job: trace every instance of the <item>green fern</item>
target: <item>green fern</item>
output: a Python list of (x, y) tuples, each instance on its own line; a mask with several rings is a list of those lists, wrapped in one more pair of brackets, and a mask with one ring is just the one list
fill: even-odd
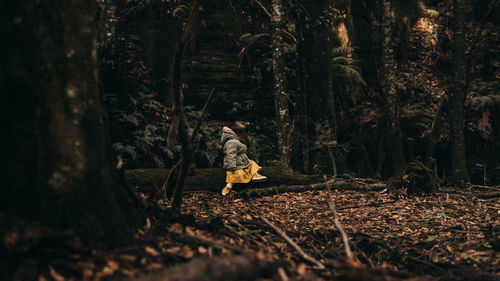
[(352, 47), (337, 47), (332, 50), (331, 69), (337, 72), (342, 74), (342, 75), (358, 84), (362, 85), (366, 87), (367, 85), (359, 71), (356, 69), (355, 65), (360, 63), (360, 61), (351, 57), (354, 50)]
[(333, 49), (332, 50), (332, 56), (335, 57), (342, 56), (346, 57), (351, 54), (354, 53), (354, 48), (350, 47), (337, 47)]
[(336, 56), (338, 57), (334, 57), (331, 62), (333, 63), (331, 64), (345, 64), (343, 65), (357, 64), (361, 62), (360, 60), (355, 59), (343, 56)]
[(470, 106), (475, 109), (477, 110), (492, 107), (498, 105), (500, 105), (500, 95), (490, 95), (488, 96), (483, 96), (475, 97), (470, 100)]
[(352, 80), (353, 81), (366, 87), (367, 85), (362, 76), (357, 69), (350, 65), (337, 64), (333, 64), (331, 68), (341, 73), (347, 78)]

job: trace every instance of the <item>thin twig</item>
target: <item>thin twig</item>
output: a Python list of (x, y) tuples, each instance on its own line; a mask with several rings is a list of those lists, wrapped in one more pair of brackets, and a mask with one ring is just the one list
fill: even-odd
[(281, 280), (284, 281), (289, 281), (289, 279), (287, 275), (286, 274), (285, 269), (284, 271), (283, 267), (279, 267), (278, 270), (277, 270)]
[(259, 0), (254, 0), (263, 10), (271, 19), (272, 15), (271, 14)]
[(334, 224), (335, 226), (338, 230), (341, 235), (345, 248), (347, 258), (352, 259), (353, 255), (350, 247), (349, 240), (345, 231), (339, 221), (339, 220), (334, 204), (330, 190), (330, 185), (328, 184), (327, 192), (328, 194), (328, 199), (327, 201), (330, 208), (334, 216)]
[(196, 135), (201, 126), (201, 124), (208, 108), (214, 96), (216, 91), (216, 87), (212, 88), (208, 97), (204, 105), (203, 106), (196, 124), (193, 130), (191, 138), (191, 142), (194, 142), (195, 140)]
[(297, 40), (295, 36), (294, 36), (289, 32), (284, 29), (280, 29), (283, 33), (287, 35), (292, 39), (293, 39), (294, 42), (297, 42)]
[(481, 188), (493, 190), (498, 191), (500, 191), (500, 187), (491, 186), (479, 185), (468, 185), (469, 188)]
[(261, 219), (268, 225), (278, 234), (288, 243), (301, 255), (304, 260), (308, 261), (317, 266), (318, 269), (323, 270), (325, 269), (325, 266), (320, 262), (309, 255), (303, 251), (303, 249), (299, 246), (285, 233), (280, 229), (273, 224), (263, 216), (261, 216)]

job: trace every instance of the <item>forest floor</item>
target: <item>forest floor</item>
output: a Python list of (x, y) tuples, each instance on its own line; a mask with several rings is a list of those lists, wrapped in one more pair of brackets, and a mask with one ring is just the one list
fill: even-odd
[[(55, 249), (38, 252), (38, 280), (122, 280), (126, 278), (141, 280), (158, 280), (170, 274), (172, 265), (185, 265), (182, 271), (203, 270), (199, 265), (188, 266), (192, 260), (207, 260), (211, 257), (253, 256), (264, 263), (272, 263), (273, 270), (262, 273), (260, 280), (500, 280), (500, 203), (498, 198), (482, 199), (477, 198), (478, 189), (448, 189), (429, 195), (406, 195), (402, 192), (395, 194), (384, 191), (369, 192), (337, 190), (331, 192), (341, 224), (347, 233), (354, 256), (353, 260), (346, 259), (341, 237), (334, 226), (332, 213), (327, 203), (327, 191), (310, 191), (299, 193), (287, 193), (248, 199), (241, 198), (236, 190), (226, 197), (214, 193), (200, 192), (187, 193), (183, 205), (184, 216), (174, 218), (166, 212), (168, 205), (160, 202), (159, 207), (152, 208), (144, 226), (135, 232), (135, 245), (114, 249), (95, 248), (91, 250), (81, 247), (79, 243), (69, 241), (64, 251)], [(322, 270), (306, 260), (267, 224), (262, 220), (263, 216), (284, 232), (302, 248), (305, 253), (313, 257), (326, 267)], [(205, 272), (205, 280), (214, 280), (214, 272)], [(224, 280), (234, 280), (228, 274)], [(243, 275), (239, 280), (246, 280)]]

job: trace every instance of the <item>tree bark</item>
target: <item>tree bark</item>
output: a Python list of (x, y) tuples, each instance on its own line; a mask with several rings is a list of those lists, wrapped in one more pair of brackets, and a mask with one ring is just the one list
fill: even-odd
[(439, 133), (442, 125), (443, 115), (444, 108), (447, 102), (447, 97), (443, 96), (440, 101), (438, 105), (434, 119), (428, 137), (428, 141), (424, 163), (426, 167), (432, 168), (432, 161), (436, 144), (439, 139), (440, 135)]
[(273, 49), (273, 55), (272, 59), (274, 83), (274, 94), (276, 118), (276, 132), (279, 154), (279, 158), (282, 165), (287, 166), (290, 164), (291, 153), (290, 140), (291, 121), (288, 104), (289, 104), (289, 100), (288, 94), (286, 91), (286, 78), (282, 30), (282, 0), (272, 0), (272, 13), (271, 22), (273, 27), (271, 44)]
[(384, 70), (384, 88), (386, 99), (386, 115), (389, 133), (389, 139), (391, 148), (393, 175), (400, 175), (404, 170), (406, 163), (403, 146), (402, 144), (399, 120), (399, 101), (396, 90), (395, 81), (396, 80), (395, 69), (396, 65), (394, 57), (394, 50), (392, 44), (392, 27), (391, 4), (391, 0), (383, 0), (383, 16), (382, 21), (383, 37), (383, 46), (382, 46)]
[(454, 0), (454, 13), (455, 15), (453, 32), (452, 53), (453, 82), (448, 93), (449, 98), (448, 117), (450, 128), (451, 160), (451, 180), (456, 183), (462, 183), (470, 181), (467, 167), (464, 128), (464, 102), (466, 94), (466, 86), (467, 76), (466, 71), (467, 63), (465, 53), (465, 13), (466, 5), (464, 0)]
[(87, 0), (50, 1), (16, 1), (2, 4), (1, 13), (4, 43), (6, 47), (0, 75), (2, 80), (2, 122), (9, 133), (2, 147), (8, 148), (3, 158), (8, 167), (2, 168), (2, 197), (0, 207), (8, 216), (44, 223), (56, 228), (71, 228), (88, 240), (102, 239), (114, 243), (120, 243), (131, 237), (130, 225), (136, 216), (125, 187), (112, 165), (106, 120), (98, 89), (97, 50), (97, 36), (95, 22), (95, 2)]

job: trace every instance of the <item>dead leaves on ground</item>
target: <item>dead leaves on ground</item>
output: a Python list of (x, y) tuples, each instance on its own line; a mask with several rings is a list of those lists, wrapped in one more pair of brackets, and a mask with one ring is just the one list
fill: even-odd
[[(287, 261), (289, 265), (280, 273), (292, 280), (330, 280), (342, 272), (342, 268), (360, 266), (382, 271), (399, 272), (409, 271), (412, 276), (432, 275), (438, 277), (446, 272), (445, 268), (464, 266), (495, 273), (500, 273), (499, 243), (500, 239), (500, 203), (496, 199), (485, 200), (479, 199), (473, 195), (473, 190), (456, 192), (451, 191), (425, 196), (397, 196), (384, 192), (332, 191), (340, 221), (348, 234), (357, 264), (347, 265), (343, 261), (345, 256), (343, 244), (337, 231), (333, 225), (333, 218), (326, 202), (326, 191), (312, 191), (300, 193), (288, 193), (247, 200), (239, 198), (236, 193), (227, 197), (209, 193), (190, 193), (185, 197), (184, 210), (194, 216), (197, 222), (186, 225), (181, 221), (171, 221), (162, 214), (148, 217), (143, 226), (137, 230), (135, 246), (110, 250), (75, 250), (66, 257), (53, 258), (47, 261), (47, 267), (38, 280), (101, 280), (113, 276), (113, 278), (130, 277), (159, 271), (175, 264), (187, 262), (195, 258), (250, 252), (262, 257)], [(264, 214), (270, 221), (282, 230), (306, 252), (326, 265), (328, 269), (324, 271), (317, 271), (305, 261), (282, 239), (259, 218)], [(386, 275), (381, 274), (380, 280), (390, 280)]]

